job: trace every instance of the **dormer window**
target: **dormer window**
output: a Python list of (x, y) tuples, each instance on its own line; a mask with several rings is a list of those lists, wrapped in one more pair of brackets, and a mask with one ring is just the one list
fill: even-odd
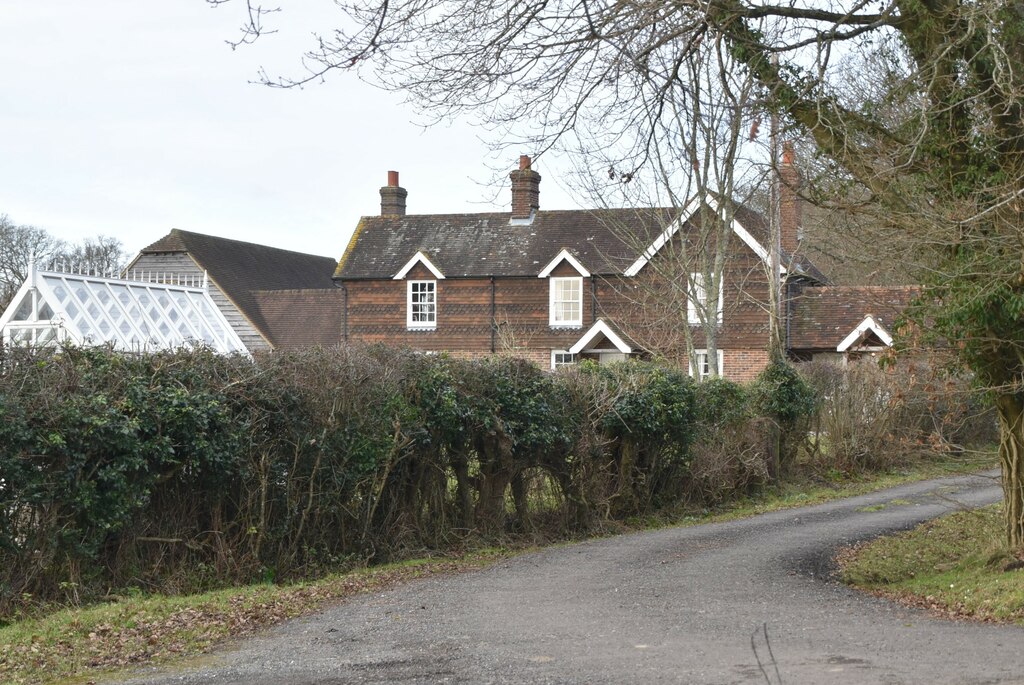
[[(438, 299), (437, 294), (437, 281), (446, 278), (423, 251), (418, 251), (393, 278), (399, 281), (409, 276), (417, 280), (407, 280), (407, 329), (412, 330), (435, 330), (437, 326)], [(435, 279), (428, 279), (431, 275)]]
[(437, 281), (431, 280), (429, 281), (409, 281), (407, 285), (407, 325), (409, 329), (421, 329), (432, 330), (437, 328)]
[(550, 282), (550, 325), (554, 327), (569, 327), (582, 326), (582, 277), (551, 277)]
[[(581, 327), (583, 314), (583, 279), (591, 274), (568, 250), (564, 249), (538, 274), (538, 278), (547, 278), (549, 282), (549, 326), (554, 327)], [(554, 275), (557, 269), (561, 275)], [(567, 275), (574, 273), (579, 275)]]

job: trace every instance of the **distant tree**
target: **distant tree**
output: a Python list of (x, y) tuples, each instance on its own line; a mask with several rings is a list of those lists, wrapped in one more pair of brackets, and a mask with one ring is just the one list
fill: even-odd
[(2, 214), (0, 218), (0, 310), (6, 308), (10, 301), (27, 277), (29, 262), (33, 255), (39, 260), (49, 260), (63, 253), (66, 248), (65, 242), (55, 238), (43, 229), (14, 223), (7, 214)]
[(27, 277), (29, 263), (34, 258), (37, 265), (106, 274), (118, 272), (126, 262), (127, 255), (121, 242), (114, 238), (100, 235), (93, 238), (87, 238), (78, 243), (70, 244), (53, 236), (45, 230), (34, 226), (17, 224), (4, 213), (0, 218), (0, 311), (6, 308)]
[(66, 246), (64, 250), (57, 255), (57, 259), (68, 264), (68, 268), (79, 269), (92, 273), (117, 275), (124, 268), (128, 257), (123, 245), (118, 239), (107, 236), (99, 235), (92, 238), (86, 238), (77, 243)]

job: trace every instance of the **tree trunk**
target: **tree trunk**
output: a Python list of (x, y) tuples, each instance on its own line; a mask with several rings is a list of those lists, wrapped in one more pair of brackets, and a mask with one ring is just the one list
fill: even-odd
[(1009, 547), (1015, 550), (1024, 547), (1024, 462), (1024, 398), (1015, 394), (999, 394), (995, 402), (1000, 425), (1000, 433), (999, 456), (1001, 465), (1006, 537)]
[(511, 487), (516, 515), (516, 526), (521, 530), (525, 530), (528, 512), (527, 483), (522, 470), (511, 478)]
[(460, 454), (453, 456), (452, 461), (456, 476), (457, 484), (457, 497), (461, 519), (461, 526), (470, 530), (474, 524), (473, 516), (472, 491), (471, 478), (470, 480), (468, 458), (464, 455)]

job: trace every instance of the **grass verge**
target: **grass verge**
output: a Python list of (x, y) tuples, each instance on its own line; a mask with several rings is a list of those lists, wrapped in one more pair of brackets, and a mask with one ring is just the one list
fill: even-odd
[(853, 586), (907, 605), (921, 607), (948, 618), (1024, 624), (1024, 560), (1010, 554), (1003, 540), (1003, 519), (1000, 507), (988, 507), (980, 510), (958, 512), (923, 524), (910, 531), (877, 539), (842, 551), (837, 558), (843, 580)]
[[(685, 512), (665, 522), (669, 525), (706, 523), (739, 519), (774, 511), (819, 504), (833, 500), (865, 494), (917, 481), (982, 471), (996, 466), (994, 453), (981, 453), (968, 459), (958, 456), (944, 455), (888, 471), (852, 476), (834, 474), (826, 478), (799, 478), (787, 481), (776, 487), (752, 497), (740, 498), (697, 514)], [(653, 526), (657, 522), (646, 522)], [(890, 504), (898, 504), (898, 499)]]
[[(154, 665), (203, 654), (226, 639), (241, 637), (294, 617), (314, 612), (330, 602), (367, 592), (379, 591), (419, 577), (480, 569), (523, 550), (485, 549), (444, 560), (426, 559), (364, 569), (296, 585), (253, 585), (188, 596), (134, 596), (112, 603), (59, 611), (0, 628), (0, 682), (15, 685), (39, 685), (45, 683), (90, 683), (93, 679), (143, 665)], [(814, 504), (874, 491), (909, 482), (986, 468), (992, 464), (988, 460), (966, 465), (962, 458), (923, 462), (905, 469), (855, 479), (807, 480), (790, 482), (754, 497), (734, 501), (709, 510), (677, 512), (673, 515), (633, 521), (624, 530), (672, 525), (689, 525), (742, 518), (777, 510)]]

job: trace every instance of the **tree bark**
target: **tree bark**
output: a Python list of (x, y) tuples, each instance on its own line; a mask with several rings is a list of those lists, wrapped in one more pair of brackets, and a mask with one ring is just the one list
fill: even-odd
[(1012, 550), (1024, 547), (1024, 398), (1017, 394), (998, 394), (995, 402), (1000, 425), (1000, 442), (998, 452), (1001, 466), (1006, 536), (1007, 543)]

